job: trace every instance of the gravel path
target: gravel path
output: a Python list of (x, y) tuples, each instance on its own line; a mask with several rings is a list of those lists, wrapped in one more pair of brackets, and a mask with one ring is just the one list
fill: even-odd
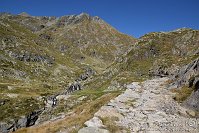
[[(94, 117), (85, 123), (86, 127), (80, 129), (79, 133), (90, 133), (94, 131), (96, 133), (103, 133), (110, 132), (106, 125), (103, 125), (102, 118), (118, 118), (111, 122), (114, 123), (118, 126), (124, 129), (128, 129), (128, 132), (151, 133), (167, 133), (171, 132), (176, 133), (185, 133), (189, 132), (194, 133), (199, 133), (199, 120), (195, 118), (191, 118), (194, 114), (194, 112), (186, 109), (182, 107), (176, 102), (173, 99), (174, 94), (168, 90), (166, 84), (167, 78), (157, 78), (159, 79), (148, 80), (144, 82), (138, 83), (140, 82), (134, 82), (131, 84), (127, 85), (127, 89), (125, 92), (109, 102), (108, 104), (102, 107), (99, 111), (95, 113)], [(127, 130), (121, 130), (120, 132), (127, 132)]]

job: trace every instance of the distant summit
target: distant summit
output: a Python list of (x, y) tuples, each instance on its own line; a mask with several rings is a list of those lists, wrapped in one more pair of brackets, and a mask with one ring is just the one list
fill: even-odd
[(17, 15), (28, 17), (30, 16), (28, 13), (24, 12), (21, 13)]
[(94, 17), (86, 13), (82, 13), (78, 15), (68, 15), (60, 17), (60, 19), (58, 21), (59, 25), (71, 25), (71, 24), (73, 25), (79, 23), (81, 23), (83, 21), (92, 21), (100, 23), (105, 23), (102, 19), (97, 16), (94, 16)]

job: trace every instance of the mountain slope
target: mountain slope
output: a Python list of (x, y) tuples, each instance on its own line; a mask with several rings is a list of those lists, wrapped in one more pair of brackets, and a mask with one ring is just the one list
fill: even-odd
[(49, 28), (45, 29), (40, 32), (40, 35), (45, 36), (49, 36), (52, 40), (55, 49), (59, 50), (65, 56), (69, 56), (74, 60), (80, 63), (85, 64), (91, 64), (95, 68), (100, 68), (100, 67), (104, 68), (108, 66), (115, 61), (115, 58), (123, 54), (136, 40), (126, 35), (120, 33), (98, 17), (91, 17), (87, 14), (83, 13), (79, 15), (65, 16), (61, 17), (56, 23)]
[[(0, 108), (0, 131), (5, 132), (12, 131), (24, 127), (28, 127), (34, 125), (39, 125), (39, 130), (44, 131), (49, 129), (52, 133), (64, 128), (70, 131), (76, 131), (82, 127), (85, 121), (91, 119), (97, 110), (112, 99), (122, 93), (128, 84), (137, 81), (143, 81), (150, 78), (159, 77), (169, 77), (167, 85), (170, 86), (171, 90), (176, 93), (175, 99), (179, 99), (179, 94), (184, 94), (183, 88), (189, 89), (185, 86), (194, 78), (193, 85), (197, 84), (198, 68), (189, 66), (197, 66), (197, 60), (199, 56), (199, 31), (185, 28), (169, 32), (155, 32), (147, 34), (138, 39), (126, 35), (119, 32), (97, 16), (93, 17), (85, 13), (78, 15), (71, 15), (59, 17), (41, 17), (28, 15), (27, 13), (22, 13), (18, 15), (14, 15), (6, 13), (1, 13), (0, 16)], [(193, 102), (197, 98), (198, 94), (190, 89), (182, 101), (189, 109)], [(34, 128), (27, 128), (17, 131), (22, 132), (35, 131)], [(50, 122), (55, 120), (51, 128), (46, 127), (45, 122)], [(183, 65), (186, 70), (182, 69)], [(187, 98), (191, 95), (190, 99)], [(61, 119), (67, 117), (67, 119)]]
[(50, 17), (36, 17), (25, 14), (15, 15), (4, 13), (0, 16), (0, 76), (0, 94), (1, 98), (0, 100), (1, 104), (0, 108), (1, 112), (0, 117), (1, 121), (14, 121), (22, 116), (26, 116), (34, 111), (42, 108), (45, 106), (44, 101), (49, 96), (65, 91), (72, 83), (76, 81), (81, 82), (81, 80), (86, 79), (92, 74), (99, 74), (115, 61), (115, 59), (126, 51), (126, 49), (130, 48), (136, 39), (120, 33), (98, 17), (92, 17), (87, 14), (65, 16), (60, 18)]
[(172, 75), (182, 66), (188, 63), (199, 56), (199, 49), (198, 45), (199, 41), (199, 33), (197, 30), (187, 29), (179, 29), (179, 30), (163, 33), (165, 32), (156, 32), (147, 34), (140, 38), (138, 42), (134, 45), (133, 49), (129, 52), (126, 58), (126, 62), (124, 62), (124, 66), (129, 70), (134, 72), (135, 76), (141, 76), (145, 77), (152, 76), (167, 76)]

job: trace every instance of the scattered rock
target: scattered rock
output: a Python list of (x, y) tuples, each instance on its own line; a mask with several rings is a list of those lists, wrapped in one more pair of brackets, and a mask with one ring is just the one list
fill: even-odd
[(80, 133), (111, 133), (109, 131), (105, 129), (101, 129), (96, 127), (86, 127), (81, 129), (77, 132)]
[(88, 121), (84, 123), (87, 127), (100, 127), (98, 128), (103, 127), (104, 127), (104, 126), (101, 120), (97, 117), (94, 117)]
[(67, 100), (70, 96), (71, 95), (59, 95), (55, 98), (59, 101), (62, 100)]
[(17, 98), (18, 96), (18, 94), (10, 93), (6, 95), (9, 97), (12, 98)]
[[(191, 131), (198, 132), (199, 127), (193, 126), (187, 126), (187, 122), (194, 122), (199, 123), (198, 119), (188, 117), (194, 117), (196, 116), (195, 112), (186, 109), (181, 106), (177, 102), (173, 100), (173, 94), (166, 89), (167, 85), (163, 83), (168, 82), (168, 78), (158, 78), (151, 80), (147, 80), (141, 83), (136, 82), (126, 86), (128, 88), (125, 92), (109, 102), (108, 104), (103, 106), (99, 111), (94, 114), (94, 118), (86, 122), (87, 126), (91, 126), (95, 128), (99, 128), (98, 124), (94, 125), (93, 119), (97, 119), (95, 117), (110, 119), (113, 123), (116, 123), (116, 126), (126, 129), (131, 132), (164, 132), (162, 133), (179, 131), (180, 132)], [(142, 93), (138, 93), (140, 89), (142, 89)], [(113, 117), (118, 118), (114, 120), (110, 118), (114, 118)], [(179, 124), (181, 126), (175, 126)], [(107, 128), (105, 124), (105, 128)]]
[(186, 113), (191, 116), (193, 117), (197, 116), (196, 115), (195, 111), (191, 110), (187, 110)]

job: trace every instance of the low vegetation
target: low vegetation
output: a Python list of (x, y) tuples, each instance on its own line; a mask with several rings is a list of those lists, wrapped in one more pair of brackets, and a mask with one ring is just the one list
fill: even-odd
[(104, 95), (94, 100), (90, 100), (86, 101), (80, 105), (79, 105), (73, 109), (72, 114), (71, 114), (65, 118), (54, 122), (52, 123), (48, 122), (40, 125), (38, 127), (30, 128), (32, 127), (28, 128), (21, 129), (17, 131), (16, 132), (16, 133), (20, 133), (35, 132), (43, 133), (50, 132), (54, 132), (64, 130), (70, 132), (77, 132), (78, 130), (79, 129), (84, 126), (84, 122), (85, 122), (93, 117), (94, 113), (102, 106), (107, 103), (112, 99), (120, 94), (122, 92), (113, 92)]
[(175, 100), (181, 103), (182, 102), (186, 100), (191, 94), (193, 90), (193, 88), (190, 88), (186, 86), (181, 87), (183, 88), (179, 88), (173, 89), (170, 91), (176, 94), (174, 98), (174, 100)]

